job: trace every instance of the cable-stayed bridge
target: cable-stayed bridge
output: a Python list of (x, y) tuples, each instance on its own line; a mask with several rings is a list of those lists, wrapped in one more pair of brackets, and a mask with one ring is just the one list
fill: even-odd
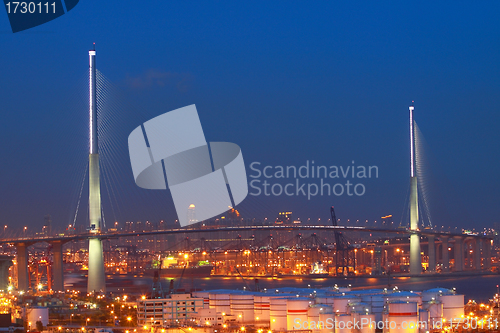
[[(468, 258), (473, 264), (473, 268), (477, 271), (489, 271), (491, 267), (491, 246), (492, 236), (479, 233), (475, 234), (466, 234), (455, 232), (449, 232), (426, 229), (414, 231), (407, 229), (389, 229), (369, 227), (341, 226), (287, 225), (249, 225), (241, 226), (182, 228), (132, 232), (84, 233), (59, 236), (41, 236), (8, 238), (0, 240), (0, 244), (11, 243), (17, 248), (18, 282), (19, 290), (29, 290), (28, 257), (27, 248), (35, 243), (44, 242), (52, 245), (53, 259), (53, 276), (54, 280), (53, 289), (57, 291), (64, 291), (64, 286), (62, 253), (63, 245), (69, 242), (94, 238), (100, 240), (142, 236), (143, 237), (161, 235), (186, 235), (200, 233), (206, 234), (224, 232), (241, 233), (247, 231), (311, 231), (317, 233), (338, 231), (345, 233), (352, 233), (356, 232), (385, 234), (404, 235), (408, 236), (414, 234), (420, 238), (427, 237), (429, 262), (429, 267), (436, 267), (437, 260), (436, 247), (438, 238), (441, 244), (437, 247), (441, 250), (442, 273), (450, 272), (449, 245), (454, 247), (454, 272), (460, 272), (464, 270), (465, 257), (470, 255), (469, 251), (464, 251), (465, 246), (473, 248), (474, 258)], [(0, 266), (5, 265), (4, 261), (0, 261)]]
[[(98, 87), (102, 78), (98, 74), (95, 63), (96, 52), (92, 49), (89, 53), (89, 137), (88, 190), (89, 194), (88, 217), (88, 232), (58, 236), (42, 236), (7, 238), (0, 240), (0, 244), (5, 243), (14, 244), (17, 250), (18, 290), (28, 290), (30, 285), (28, 267), (28, 247), (36, 243), (43, 242), (52, 244), (54, 291), (64, 291), (63, 264), (63, 245), (71, 241), (89, 240), (89, 255), (88, 292), (105, 292), (105, 277), (102, 240), (126, 237), (200, 233), (260, 231), (290, 231), (337, 232), (348, 233), (352, 232), (406, 235), (410, 237), (410, 274), (415, 275), (422, 274), (421, 249), (420, 242), (424, 236), (427, 240), (427, 248), (430, 274), (434, 272), (440, 256), (443, 272), (450, 272), (449, 244), (454, 246), (454, 272), (464, 271), (465, 255), (473, 264), (473, 268), (478, 271), (489, 271), (491, 263), (491, 236), (480, 234), (465, 234), (458, 232), (446, 232), (433, 229), (433, 220), (430, 213), (428, 192), (424, 178), (420, 133), (413, 118), (414, 107), (410, 106), (410, 185), (408, 205), (408, 225), (396, 229), (354, 226), (320, 225), (257, 225), (209, 227), (194, 227), (134, 232), (104, 232), (101, 199), (101, 182), (108, 186), (105, 177), (101, 178), (99, 157), (98, 128), (97, 123), (99, 98)], [(0, 274), (9, 264), (9, 258), (0, 261)], [(0, 289), (7, 284), (7, 280), (0, 277)], [(464, 249), (473, 247), (473, 258), (469, 258), (471, 252)], [(435, 245), (438, 238), (440, 247)], [(436, 255), (440, 248), (441, 256)]]

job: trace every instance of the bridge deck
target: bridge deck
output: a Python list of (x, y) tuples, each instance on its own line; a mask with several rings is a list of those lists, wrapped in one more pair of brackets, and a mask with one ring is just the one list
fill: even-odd
[(407, 229), (384, 229), (364, 227), (346, 226), (326, 226), (302, 225), (298, 226), (294, 225), (280, 225), (278, 226), (245, 226), (214, 228), (207, 227), (199, 228), (183, 228), (163, 230), (128, 232), (98, 233), (87, 233), (71, 235), (57, 236), (41, 236), (1, 239), (0, 244), (11, 243), (26, 243), (49, 242), (59, 241), (66, 242), (91, 238), (107, 239), (111, 239), (123, 237), (146, 236), (150, 236), (168, 234), (186, 234), (204, 232), (230, 232), (253, 231), (271, 230), (276, 231), (280, 230), (289, 231), (301, 231), (305, 230), (312, 231), (327, 231), (360, 232), (400, 234), (405, 234), (409, 235), (415, 233), (425, 236), (433, 235), (437, 236), (460, 237), (468, 237), (492, 239), (493, 236), (478, 234), (468, 234), (445, 232), (441, 232), (427, 229), (415, 231)]

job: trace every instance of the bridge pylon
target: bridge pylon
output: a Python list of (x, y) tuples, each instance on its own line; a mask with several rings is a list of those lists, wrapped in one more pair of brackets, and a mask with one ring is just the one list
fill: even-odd
[[(97, 127), (97, 109), (96, 86), (96, 53), (95, 49), (89, 51), (89, 147), (89, 211), (90, 233), (95, 234), (100, 233), (101, 225), (101, 202), (99, 172), (99, 161)], [(105, 292), (105, 279), (104, 262), (102, 240), (98, 238), (89, 237), (89, 244), (88, 271), (88, 279), (87, 292)]]
[[(413, 115), (414, 107), (413, 105), (409, 107), (410, 117), (410, 151), (411, 153), (410, 160), (410, 229), (413, 231), (419, 231), (418, 222), (418, 188), (417, 177), (415, 171), (415, 145), (414, 124)], [(415, 232), (410, 234), (410, 274), (421, 274), (422, 272), (421, 252), (420, 243), (420, 235)]]

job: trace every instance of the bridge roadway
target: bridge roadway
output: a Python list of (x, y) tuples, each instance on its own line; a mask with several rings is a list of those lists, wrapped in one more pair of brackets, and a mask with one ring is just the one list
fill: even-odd
[(309, 231), (328, 231), (355, 232), (385, 233), (402, 234), (408, 234), (416, 233), (425, 236), (462, 237), (473, 238), (492, 239), (493, 236), (478, 234), (468, 234), (437, 231), (430, 229), (426, 229), (415, 231), (407, 229), (385, 229), (370, 227), (342, 226), (289, 225), (278, 225), (264, 226), (249, 226), (221, 227), (213, 228), (209, 227), (195, 228), (184, 228), (160, 230), (144, 231), (100, 233), (90, 233), (92, 232), (70, 235), (46, 236), (41, 236), (0, 239), (0, 244), (11, 243), (9, 244), (28, 243), (32, 244), (40, 242), (46, 242), (51, 243), (57, 241), (68, 242), (78, 240), (82, 240), (90, 238), (111, 239), (123, 237), (146, 236), (168, 234), (186, 234), (204, 232), (222, 232), (255, 231), (271, 230), (298, 231), (306, 230)]
[[(53, 287), (54, 291), (64, 291), (62, 246), (68, 242), (92, 238), (105, 239), (112, 239), (124, 237), (149, 236), (169, 234), (182, 234), (219, 232), (268, 231), (310, 231), (319, 232), (324, 231), (363, 232), (408, 235), (415, 233), (428, 237), (429, 270), (433, 272), (436, 266), (436, 249), (435, 238), (439, 237), (442, 254), (443, 272), (449, 272), (450, 268), (448, 247), (450, 238), (454, 240), (454, 271), (459, 272), (464, 270), (464, 251), (471, 261), (469, 249), (473, 249), (474, 256), (473, 261), (473, 269), (478, 270), (491, 270), (491, 244), (492, 236), (480, 234), (467, 234), (435, 231), (431, 229), (426, 229), (414, 231), (407, 229), (384, 229), (369, 227), (342, 226), (288, 225), (278, 225), (260, 226), (254, 226), (183, 228), (163, 230), (102, 233), (87, 233), (71, 235), (23, 237), (19, 238), (1, 239), (0, 244), (10, 243), (15, 245), (17, 250), (18, 276), (18, 289), (25, 291), (30, 289), (28, 266), (28, 247), (39, 242), (47, 242), (53, 246), (53, 274), (54, 280)], [(6, 270), (12, 264), (12, 260), (0, 260), (0, 272)], [(0, 290), (7, 288), (8, 280), (3, 279), (0, 273)], [(481, 267), (481, 253), (483, 253), (483, 264)]]

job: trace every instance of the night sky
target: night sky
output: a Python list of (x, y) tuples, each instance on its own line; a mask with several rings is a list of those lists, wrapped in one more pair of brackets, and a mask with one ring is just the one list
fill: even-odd
[[(176, 220), (176, 215), (169, 192), (138, 189), (134, 183), (127, 151), (127, 135), (141, 123), (170, 110), (196, 103), (207, 141), (227, 141), (240, 145), (249, 175), (254, 174), (249, 167), (255, 160), (263, 165), (303, 165), (309, 160), (318, 165), (355, 165), (378, 166), (379, 178), (361, 180), (367, 189), (363, 196), (286, 197), (249, 196), (238, 208), (244, 218), (275, 218), (279, 211), (293, 211), (295, 219), (328, 220), (330, 205), (335, 205), (338, 218), (372, 222), (393, 213), (395, 223), (405, 222), (405, 198), (409, 184), (408, 106), (415, 100), (415, 117), (426, 143), (426, 173), (434, 223), (451, 227), (492, 227), (499, 219), (500, 195), (499, 156), (500, 2), (424, 1), (409, 3), (404, 1), (350, 2), (292, 2), (154, 1), (148, 2), (83, 0), (72, 10), (54, 21), (13, 35), (5, 12), (0, 14), (1, 70), (0, 90), (2, 120), (0, 124), (0, 223), (15, 227), (26, 225), (36, 231), (42, 227), (45, 214), (51, 214), (54, 227), (62, 228), (73, 222), (88, 153), (87, 94), (88, 50), (96, 43), (98, 69), (114, 87), (102, 110), (102, 157), (108, 183), (102, 183), (106, 222)], [(88, 202), (83, 188), (77, 224), (85, 224)]]

